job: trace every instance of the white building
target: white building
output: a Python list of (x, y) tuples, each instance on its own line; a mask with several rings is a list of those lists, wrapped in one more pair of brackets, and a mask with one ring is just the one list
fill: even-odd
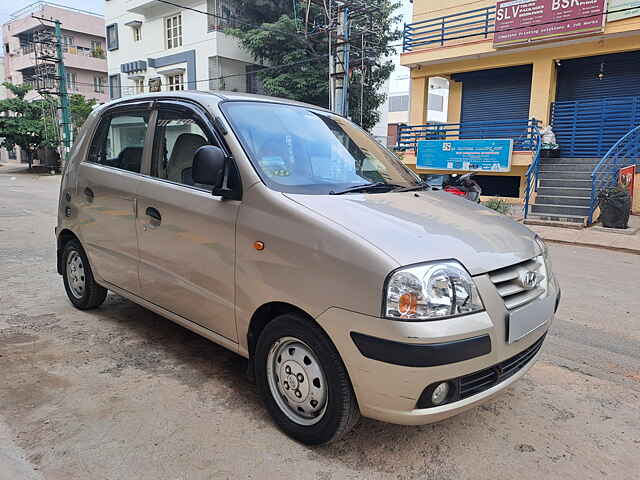
[[(232, 0), (179, 0), (170, 3), (181, 4), (181, 8), (156, 0), (107, 0), (105, 4), (109, 90), (111, 98), (143, 92), (161, 90), (165, 91), (185, 89), (210, 90), (226, 90), (255, 93), (261, 93), (262, 88), (255, 73), (257, 68), (250, 54), (241, 48), (238, 40), (223, 33), (223, 29), (235, 18)], [(214, 15), (207, 15), (200, 12), (207, 12)]]

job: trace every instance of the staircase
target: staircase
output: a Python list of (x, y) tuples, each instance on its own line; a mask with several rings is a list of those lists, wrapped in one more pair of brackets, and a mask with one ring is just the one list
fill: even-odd
[(590, 213), (592, 184), (591, 175), (600, 158), (546, 158), (540, 160), (540, 167), (539, 184), (535, 203), (530, 205), (530, 212), (525, 221), (526, 224), (560, 226), (572, 228), (582, 228), (586, 225)]

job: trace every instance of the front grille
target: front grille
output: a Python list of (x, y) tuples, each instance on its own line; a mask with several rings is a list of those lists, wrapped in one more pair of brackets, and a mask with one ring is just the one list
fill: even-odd
[[(527, 304), (544, 294), (546, 291), (548, 282), (546, 272), (544, 260), (542, 255), (534, 258), (514, 265), (490, 272), (489, 276), (492, 282), (495, 286), (499, 294), (503, 299), (508, 310), (512, 310)], [(521, 279), (526, 272), (535, 272), (537, 276), (537, 282), (534, 288), (527, 289), (522, 285)]]
[(459, 399), (463, 399), (481, 392), (507, 379), (516, 373), (530, 361), (539, 351), (543, 343), (546, 334), (528, 348), (508, 359), (493, 366), (477, 372), (464, 376), (460, 378), (459, 393)]
[[(460, 400), (482, 392), (504, 381), (515, 374), (528, 364), (539, 351), (545, 338), (546, 334), (528, 348), (510, 358), (492, 366), (473, 373), (446, 381), (450, 387), (450, 394), (444, 403), (438, 405), (442, 405)], [(432, 394), (434, 390), (442, 381), (438, 381), (426, 387), (417, 402), (416, 408), (421, 409), (437, 406), (432, 403)]]

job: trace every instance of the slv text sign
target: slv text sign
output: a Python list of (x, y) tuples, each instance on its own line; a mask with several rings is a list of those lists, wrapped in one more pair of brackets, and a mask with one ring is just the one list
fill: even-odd
[(506, 46), (582, 34), (602, 32), (604, 25), (604, 13), (606, 9), (606, 0), (507, 0), (498, 2), (496, 6), (496, 12), (494, 46)]
[(511, 168), (511, 160), (513, 145), (513, 139), (488, 139), (484, 140), (423, 140), (418, 142), (417, 156), (416, 163), (417, 167), (438, 170), (485, 171), (492, 172), (509, 172)]

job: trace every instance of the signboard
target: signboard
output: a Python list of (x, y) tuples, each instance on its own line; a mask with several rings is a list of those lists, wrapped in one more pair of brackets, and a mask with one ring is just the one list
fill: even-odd
[(633, 206), (635, 172), (636, 168), (635, 164), (619, 169), (619, 182), (628, 192), (631, 199), (631, 203)]
[(497, 2), (495, 25), (494, 46), (498, 47), (552, 39), (582, 34), (602, 32), (604, 25), (604, 14), (606, 6), (606, 0), (505, 0)]
[(610, 22), (637, 16), (640, 16), (640, 0), (609, 0), (607, 11), (612, 13), (607, 14), (607, 21)]
[(513, 139), (497, 139), (475, 140), (422, 140), (418, 142), (416, 165), (420, 168), (426, 168), (436, 170), (455, 170), (501, 172), (509, 172), (511, 168), (511, 158), (513, 147)]

